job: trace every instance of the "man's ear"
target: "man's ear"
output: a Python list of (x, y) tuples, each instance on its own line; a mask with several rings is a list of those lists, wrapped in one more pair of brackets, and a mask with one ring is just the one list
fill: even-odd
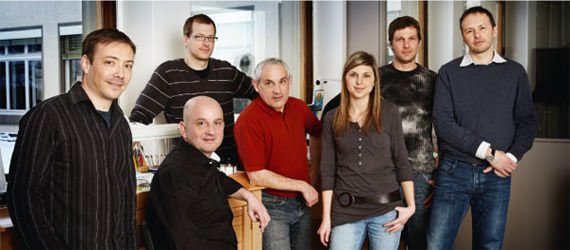
[(184, 34), (183, 37), (183, 42), (185, 47), (188, 48), (189, 44), (189, 41), (190, 37), (188, 35)]
[(179, 124), (179, 131), (181, 135), (185, 142), (186, 140), (186, 130), (184, 121), (180, 121)]
[(256, 91), (257, 92), (259, 93), (258, 82), (257, 81), (252, 79), (252, 84), (254, 88)]
[(81, 65), (83, 73), (84, 74), (88, 74), (89, 70), (91, 66), (91, 63), (87, 55), (82, 55), (81, 59), (80, 60)]

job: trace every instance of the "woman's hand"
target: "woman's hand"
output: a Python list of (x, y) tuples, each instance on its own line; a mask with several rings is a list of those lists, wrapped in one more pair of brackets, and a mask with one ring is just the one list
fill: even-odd
[(331, 223), (330, 218), (323, 218), (323, 219), (317, 233), (320, 237), (320, 240), (323, 245), (328, 247), (329, 239), (330, 239), (331, 227)]
[(415, 207), (411, 207), (407, 206), (409, 207), (396, 207), (395, 210), (396, 210), (398, 215), (396, 219), (384, 225), (386, 227), (390, 227), (385, 231), (389, 233), (394, 233), (400, 231), (398, 230), (402, 230), (409, 219), (415, 212)]

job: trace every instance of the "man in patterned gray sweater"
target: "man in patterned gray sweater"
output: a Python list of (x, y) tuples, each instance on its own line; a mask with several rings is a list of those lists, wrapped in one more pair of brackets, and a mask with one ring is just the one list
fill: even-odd
[(231, 164), (237, 164), (237, 152), (233, 135), (234, 119), (234, 113), (233, 98), (244, 98), (253, 99), (258, 95), (251, 84), (251, 78), (226, 61), (211, 58), (216, 40), (216, 26), (211, 18), (203, 14), (197, 14), (187, 19), (183, 27), (184, 43), (188, 53), (182, 58), (167, 61), (158, 66), (138, 98), (129, 118), (131, 122), (138, 122), (146, 124), (151, 124), (154, 118), (163, 110), (167, 123), (178, 123), (182, 121), (184, 104), (191, 98), (202, 95), (210, 97), (219, 102), (223, 110), (225, 127), (224, 132), (224, 140), (216, 152), (224, 161), (228, 159)]

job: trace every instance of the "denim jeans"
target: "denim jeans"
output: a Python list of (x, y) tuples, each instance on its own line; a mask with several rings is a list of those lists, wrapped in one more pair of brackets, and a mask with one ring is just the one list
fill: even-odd
[(394, 250), (398, 249), (401, 232), (389, 233), (384, 231), (388, 228), (383, 225), (394, 220), (397, 216), (397, 212), (393, 210), (385, 214), (353, 222), (335, 226), (332, 228), (330, 242), (330, 250), (337, 250), (361, 249), (366, 236), (368, 236), (370, 250)]
[(428, 233), (428, 249), (440, 250), (445, 249), (452, 249), (460, 225), (470, 206), (472, 218), (472, 249), (501, 249), (504, 236), (510, 192), (511, 177), (501, 178), (492, 171), (486, 174), (482, 172), (487, 166), (483, 165), (473, 165), (444, 157), (438, 171), (435, 193), (431, 211)]
[(414, 186), (414, 193), (416, 209), (414, 215), (408, 220), (402, 233), (407, 249), (427, 249), (427, 230), (431, 207), (425, 208), (424, 205), (425, 198), (432, 192), (432, 186), (427, 182), (432, 178), (433, 174), (423, 173), (415, 173), (413, 178)]
[(265, 229), (263, 235), (263, 250), (269, 250), (310, 249), (311, 214), (310, 209), (306, 206), (302, 194), (294, 198), (276, 196), (263, 192), (262, 197), (262, 201), (270, 216), (271, 220)]

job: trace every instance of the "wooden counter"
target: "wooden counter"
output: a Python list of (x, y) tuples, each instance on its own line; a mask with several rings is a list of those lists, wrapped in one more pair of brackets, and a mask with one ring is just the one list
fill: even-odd
[(12, 244), (11, 229), (13, 226), (12, 222), (9, 216), (8, 208), (6, 206), (2, 206), (1, 208), (0, 206), (0, 250), (9, 249), (13, 249)]

